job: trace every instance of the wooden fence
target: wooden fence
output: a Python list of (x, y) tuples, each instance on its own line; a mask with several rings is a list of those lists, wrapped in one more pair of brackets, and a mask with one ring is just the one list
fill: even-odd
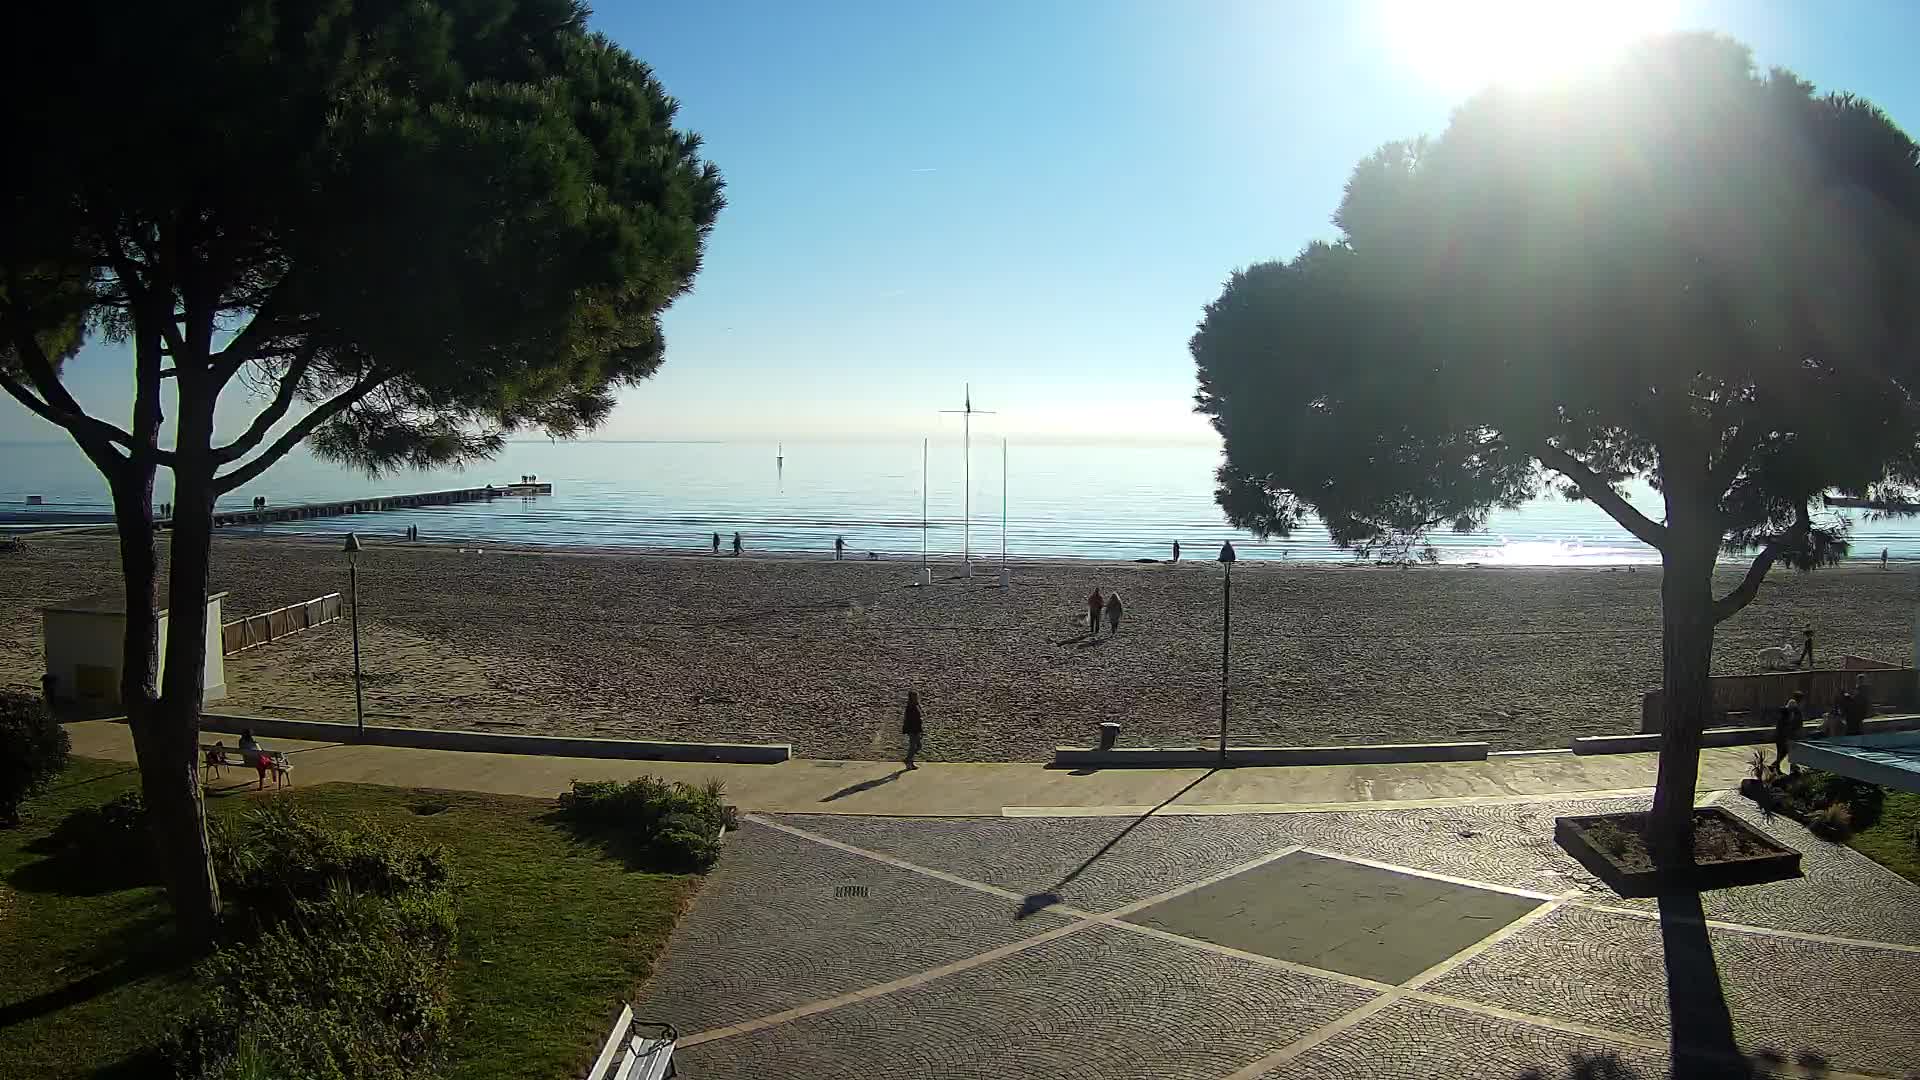
[[(1801, 690), (1804, 704), (1812, 715), (1820, 715), (1833, 705), (1842, 690), (1852, 689), (1859, 676), (1866, 675), (1871, 702), (1877, 712), (1909, 709), (1916, 705), (1917, 682), (1915, 669), (1898, 667), (1865, 657), (1842, 656), (1839, 668), (1711, 677), (1712, 715), (1708, 726), (1764, 726), (1772, 722), (1774, 711), (1783, 707), (1792, 691)], [(1643, 693), (1641, 711), (1641, 734), (1661, 732), (1664, 719), (1664, 694), (1657, 689)]]
[(222, 625), (223, 654), (231, 655), (312, 627), (338, 620), (344, 614), (342, 595), (336, 592)]

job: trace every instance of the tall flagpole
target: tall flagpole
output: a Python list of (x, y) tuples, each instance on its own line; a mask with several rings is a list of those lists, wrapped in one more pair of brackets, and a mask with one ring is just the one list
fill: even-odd
[(931, 576), (928, 564), (928, 526), (927, 522), (928, 502), (928, 439), (923, 438), (923, 476), (922, 489), (923, 499), (922, 532), (923, 548), (920, 584), (924, 586), (931, 585)]
[(970, 472), (970, 426), (971, 416), (976, 414), (993, 415), (989, 411), (972, 409), (970, 397), (970, 382), (965, 387), (964, 410), (942, 410), (947, 413), (958, 413), (964, 416), (963, 435), (963, 452), (965, 459), (963, 471), (963, 503), (965, 516), (963, 526), (963, 559), (966, 577), (970, 580), (972, 576), (972, 568), (970, 550), (970, 499), (971, 495)]

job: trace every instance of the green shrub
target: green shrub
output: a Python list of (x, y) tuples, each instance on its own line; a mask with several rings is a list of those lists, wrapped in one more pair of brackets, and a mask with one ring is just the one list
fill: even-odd
[(1878, 786), (1819, 770), (1801, 769), (1778, 780), (1771, 788), (1780, 808), (1805, 824), (1818, 835), (1831, 840), (1843, 840), (1854, 831), (1871, 827), (1880, 817), (1886, 793)]
[(362, 822), (326, 824), (288, 803), (273, 803), (213, 826), (213, 857), (223, 893), (234, 907), (233, 937), (196, 969), (206, 994), (167, 1050), (177, 1075), (198, 1080), (388, 1080), (434, 1074), (448, 1028), (451, 967), (456, 933), (449, 870), (441, 849), (425, 846), (394, 830)]
[(65, 765), (70, 746), (68, 734), (39, 697), (12, 691), (0, 691), (0, 827), (18, 823), (20, 806), (28, 798), (42, 791)]
[(172, 1041), (169, 1051), (177, 1076), (216, 1080), (269, 1076), (282, 1080), (385, 1080), (434, 1074), (449, 1030), (450, 974), (455, 936), (450, 894), (446, 890), (390, 896), (359, 896), (339, 887), (318, 901), (300, 901), (276, 931), (251, 942), (222, 948), (196, 969), (205, 991), (201, 1007)]
[(572, 789), (558, 797), (560, 817), (581, 833), (603, 840), (634, 864), (650, 869), (674, 872), (704, 872), (716, 862), (720, 851), (717, 835), (722, 827), (736, 827), (738, 813), (724, 802), (724, 785), (716, 779), (700, 785), (642, 777), (629, 781), (574, 781)]
[(212, 857), (224, 899), (238, 906), (256, 929), (291, 917), (301, 902), (318, 901), (340, 885), (358, 895), (386, 896), (442, 890), (449, 884), (450, 871), (441, 848), (423, 845), (391, 829), (366, 822), (327, 824), (284, 802), (274, 802), (232, 818), (210, 822)]
[(86, 864), (98, 879), (126, 884), (155, 881), (158, 865), (155, 846), (148, 825), (148, 816), (140, 791), (129, 790), (98, 806), (81, 807), (71, 811), (37, 847), (61, 859)]

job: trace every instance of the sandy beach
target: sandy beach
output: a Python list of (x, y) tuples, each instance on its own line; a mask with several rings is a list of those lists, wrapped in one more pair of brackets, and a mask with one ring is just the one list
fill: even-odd
[[(927, 758), (950, 760), (1043, 760), (1057, 744), (1088, 743), (1101, 719), (1122, 721), (1127, 743), (1188, 745), (1218, 729), (1221, 574), (1216, 564), (1017, 564), (1011, 590), (997, 588), (991, 569), (967, 585), (951, 565), (937, 566), (934, 588), (914, 588), (912, 563), (641, 556), (372, 542), (359, 561), (366, 702), (370, 722), (436, 727), (683, 739), (791, 742), (803, 757), (874, 758), (897, 754), (900, 705), (908, 688), (920, 690), (927, 719)], [(1659, 682), (1658, 570), (1411, 568), (1241, 563), (1234, 573), (1232, 731), (1236, 738), (1279, 745), (1484, 738), (1500, 750), (1564, 746), (1572, 736), (1634, 730), (1640, 692)], [(1813, 624), (1823, 657), (1852, 652), (1900, 662), (1910, 656), (1913, 566), (1775, 573), (1754, 605), (1719, 630), (1715, 666), (1720, 673), (1754, 670), (1753, 652)], [(0, 556), (0, 682), (33, 689), (42, 670), (38, 605), (120, 586), (110, 537), (39, 537), (24, 554)], [(227, 658), (227, 711), (320, 719), (352, 718), (350, 639), (344, 620)], [(222, 537), (215, 545), (214, 587), (228, 591), (228, 620), (348, 587), (345, 559), (331, 542)], [(1085, 596), (1095, 585), (1122, 593), (1128, 616), (1117, 638), (1084, 639)]]

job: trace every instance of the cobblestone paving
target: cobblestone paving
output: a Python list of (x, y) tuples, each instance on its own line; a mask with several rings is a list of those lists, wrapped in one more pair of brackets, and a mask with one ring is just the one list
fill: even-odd
[[(1920, 1024), (1914, 1021), (1914, 1006), (1920, 999), (1920, 954), (1844, 946), (1730, 931), (1712, 931), (1710, 937), (1724, 993), (1740, 1044), (1751, 1052), (1770, 1047), (1790, 1059), (1805, 1050), (1820, 1054), (1840, 1067), (1896, 1073), (1920, 1063)], [(1576, 907), (1564, 907), (1484, 953), (1426, 989), (1530, 1013), (1572, 1019), (1608, 1029), (1666, 1036), (1669, 1030), (1662, 930), (1655, 921)]]
[[(1657, 920), (1585, 906), (1600, 903), (1652, 913), (1652, 904), (1617, 899), (1551, 842), (1554, 816), (1635, 808), (1637, 801), (1616, 799), (1420, 810), (1167, 818), (931, 819), (788, 816), (753, 822), (729, 838), (726, 856), (677, 932), (638, 1010), (692, 1035), (679, 1057), (688, 1080), (914, 1077), (1246, 1078), (1269, 1066), (1274, 1080), (1439, 1078), (1610, 1077), (1662, 1080), (1668, 1025), (1664, 950)], [(1211, 946), (1149, 904), (1117, 924), (1054, 911), (1017, 919), (1021, 896), (1057, 891), (1065, 905), (1101, 914), (1173, 893), (1193, 898), (1208, 880), (1296, 845), (1352, 859), (1574, 900), (1527, 916), (1503, 938), (1467, 949), (1437, 981), (1387, 999), (1338, 975), (1235, 952), (1235, 939)], [(1723, 929), (1709, 935), (1739, 1045), (1789, 1063), (1810, 1052), (1841, 1070), (1902, 1077), (1919, 1065), (1920, 952)], [(1920, 943), (1920, 888), (1778, 820), (1762, 826), (1803, 852), (1809, 878), (1705, 895), (1708, 917), (1760, 927), (1911, 945)], [(1233, 878), (1249, 906), (1266, 896), (1259, 873)], [(998, 895), (887, 862), (891, 858), (1007, 892)], [(1626, 1073), (1573, 1071), (1612, 1050)], [(782, 828), (877, 853), (872, 859)], [(867, 896), (835, 896), (843, 886), (865, 886)]]
[[(648, 988), (640, 1013), (692, 1032), (776, 1012), (962, 959), (1059, 925), (1065, 920), (1044, 914), (1015, 924), (1010, 901), (833, 850), (752, 822), (728, 838), (725, 856), (673, 937), (671, 950)], [(841, 886), (866, 887), (866, 897), (836, 897)]]
[(1265, 1080), (1324, 1080), (1335, 1077), (1374, 1080), (1531, 1080), (1536, 1075), (1554, 1080), (1575, 1075), (1578, 1065), (1613, 1060), (1622, 1072), (1595, 1072), (1592, 1080), (1664, 1080), (1667, 1074), (1666, 1055), (1424, 1002), (1402, 1001), (1387, 1008), (1357, 1029), (1339, 1035), (1265, 1075)]
[(675, 1056), (688, 1080), (772, 1077), (1021, 1080), (1056, 1077), (1092, 1080), (1219, 1080), (1375, 996), (1369, 991), (1158, 941), (1112, 927), (1095, 926), (1001, 960), (920, 987), (741, 1036), (694, 1046)]

